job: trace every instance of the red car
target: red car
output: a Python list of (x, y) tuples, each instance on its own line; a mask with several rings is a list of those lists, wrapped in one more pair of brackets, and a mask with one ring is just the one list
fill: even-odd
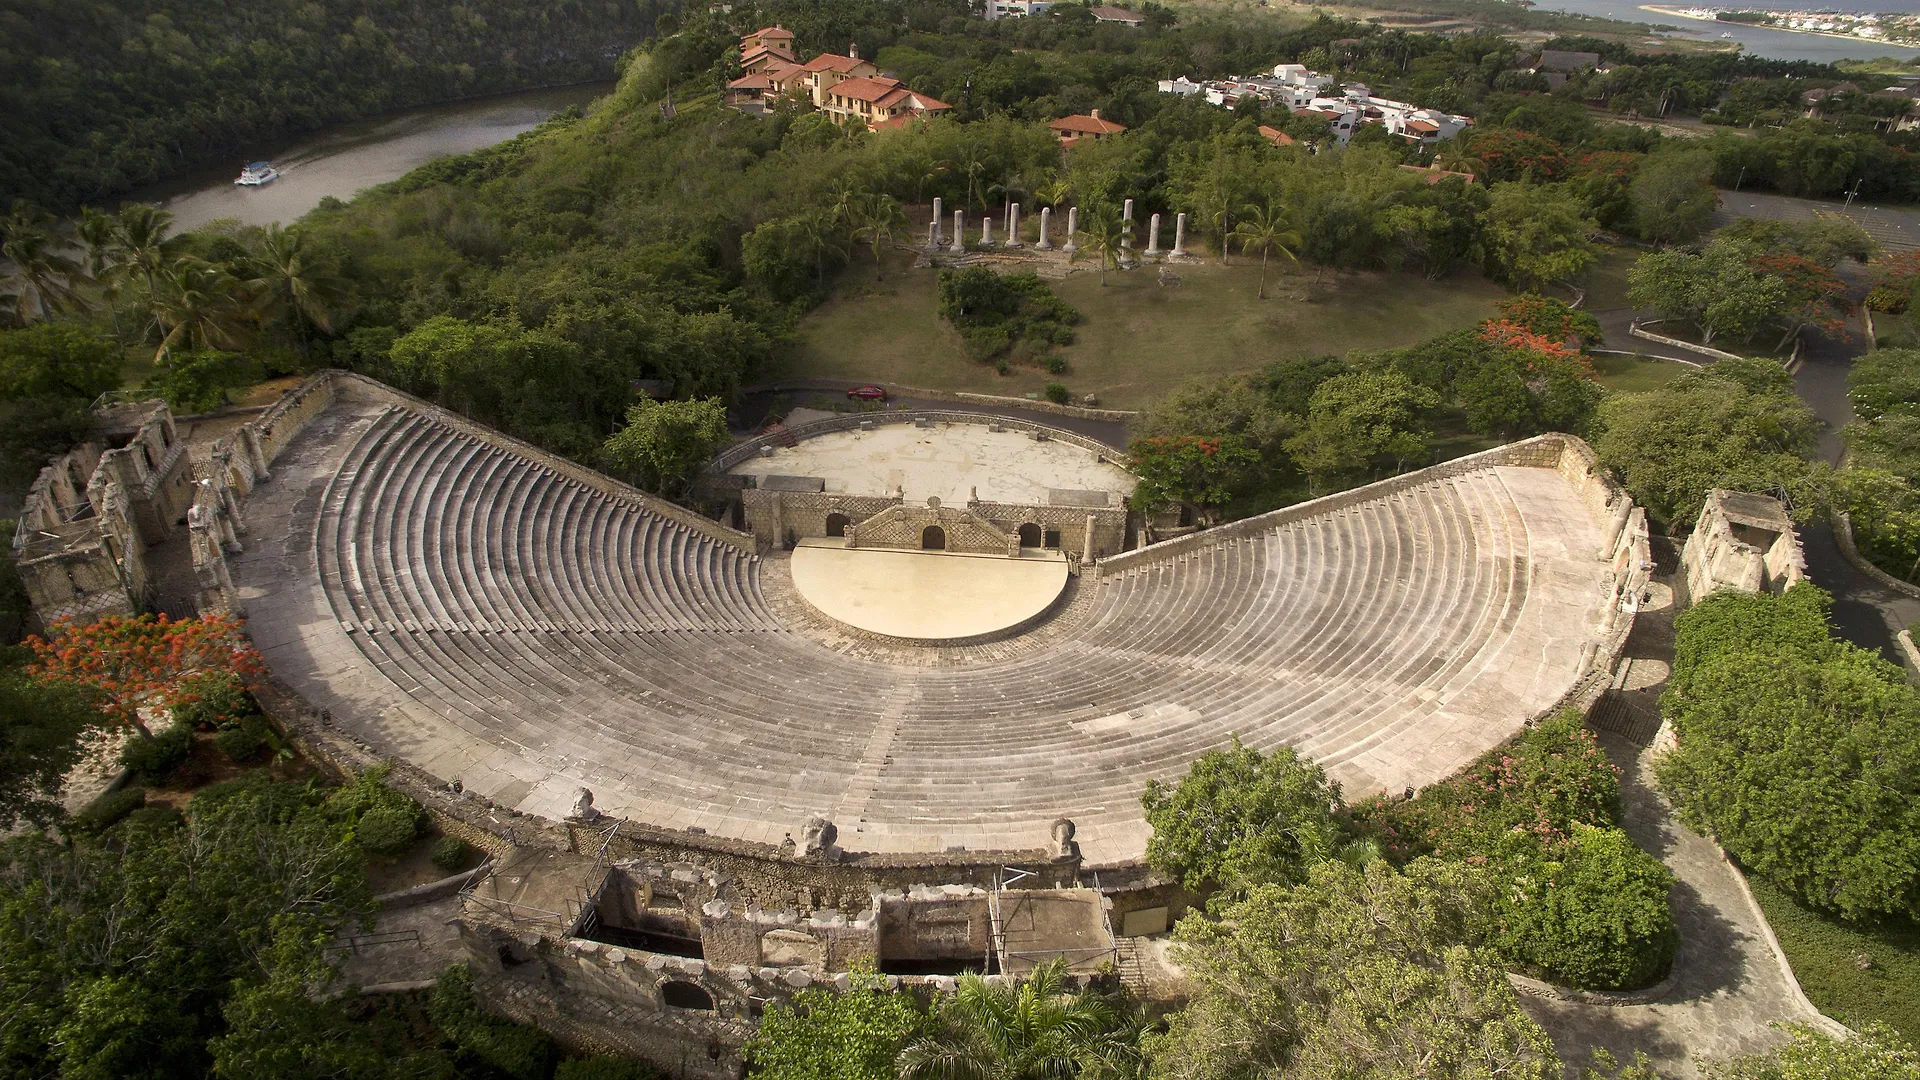
[(884, 401), (888, 400), (888, 393), (882, 386), (868, 384), (849, 389), (846, 395), (849, 400)]

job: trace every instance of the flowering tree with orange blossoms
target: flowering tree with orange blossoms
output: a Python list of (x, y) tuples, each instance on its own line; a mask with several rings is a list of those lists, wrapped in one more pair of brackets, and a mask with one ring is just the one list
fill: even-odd
[(173, 621), (164, 615), (108, 616), (87, 624), (63, 621), (53, 625), (51, 640), (34, 637), (25, 642), (35, 655), (27, 674), (54, 683), (83, 688), (95, 694), (102, 711), (114, 721), (144, 730), (139, 713), (142, 708), (171, 709), (197, 701), (208, 676), (224, 675), (250, 686), (266, 669), (262, 658), (245, 637), (239, 618), (217, 614)]
[(1526, 293), (1497, 301), (1496, 306), (1502, 316), (1502, 321), (1514, 324), (1536, 334), (1564, 343), (1576, 343), (1583, 348), (1598, 345), (1605, 334), (1596, 317), (1585, 311), (1574, 308), (1559, 300), (1534, 293)]

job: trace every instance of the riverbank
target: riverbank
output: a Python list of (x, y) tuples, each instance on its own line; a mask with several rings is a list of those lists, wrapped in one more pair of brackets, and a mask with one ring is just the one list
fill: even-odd
[[(1693, 13), (1704, 9), (1682, 9), (1653, 5), (1641, 4), (1637, 9), (1666, 16), (1730, 27), (1749, 27), (1808, 36), (1829, 38), (1870, 45), (1882, 45), (1899, 48), (1914, 48), (1916, 43), (1898, 41), (1825, 31), (1813, 30), (1770, 23), (1731, 23)], [(1729, 8), (1716, 10), (1751, 10)]]

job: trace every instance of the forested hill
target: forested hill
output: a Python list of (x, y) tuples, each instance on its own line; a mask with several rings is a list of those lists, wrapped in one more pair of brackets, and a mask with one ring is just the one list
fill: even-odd
[(235, 3), (200, 0), (9, 0), (0, 6), (0, 200), (24, 196), (54, 208), (103, 199), (215, 154), (244, 155), (264, 140), (397, 108), (531, 87), (609, 78), (620, 54), (651, 35), (662, 12), (678, 6), (678, 0), (255, 0)]

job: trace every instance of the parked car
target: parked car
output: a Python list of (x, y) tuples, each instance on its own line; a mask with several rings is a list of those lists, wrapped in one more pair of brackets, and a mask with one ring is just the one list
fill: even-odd
[(850, 400), (877, 401), (888, 401), (888, 393), (882, 386), (868, 384), (848, 389), (846, 397)]

